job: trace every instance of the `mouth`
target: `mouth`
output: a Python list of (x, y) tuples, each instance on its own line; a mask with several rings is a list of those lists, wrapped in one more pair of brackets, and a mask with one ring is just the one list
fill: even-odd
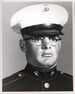
[(54, 55), (51, 53), (43, 53), (42, 56), (45, 57), (52, 57)]

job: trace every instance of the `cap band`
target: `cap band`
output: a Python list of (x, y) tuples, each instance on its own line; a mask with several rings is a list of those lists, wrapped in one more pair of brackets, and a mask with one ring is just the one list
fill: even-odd
[[(40, 24), (40, 25), (34, 25), (34, 26), (26, 27), (26, 28), (21, 29), (21, 32), (23, 36), (23, 34), (34, 36), (32, 35), (49, 34), (52, 35), (52, 34), (64, 34), (61, 31), (63, 27), (61, 25), (57, 25), (58, 24), (44, 25), (44, 24)], [(53, 30), (56, 30), (56, 31), (53, 31)], [(52, 30), (52, 31), (51, 31)]]

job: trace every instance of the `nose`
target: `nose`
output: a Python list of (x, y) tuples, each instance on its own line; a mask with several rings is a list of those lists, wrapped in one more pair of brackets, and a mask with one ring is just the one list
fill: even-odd
[(44, 38), (42, 41), (42, 46), (40, 47), (44, 50), (49, 49), (51, 49), (51, 44), (49, 38)]

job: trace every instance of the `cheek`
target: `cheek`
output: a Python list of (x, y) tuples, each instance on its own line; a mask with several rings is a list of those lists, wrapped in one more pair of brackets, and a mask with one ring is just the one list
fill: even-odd
[(61, 42), (58, 42), (56, 46), (56, 52), (59, 53), (61, 49)]
[(39, 46), (32, 46), (32, 51), (34, 55), (35, 56), (39, 56), (41, 52), (41, 47)]
[(29, 41), (26, 43), (27, 52), (28, 56), (33, 57), (38, 57), (40, 55), (41, 47), (39, 46), (33, 45), (35, 44)]
[(59, 42), (57, 42), (57, 43), (52, 45), (52, 51), (54, 54), (58, 54), (60, 50), (61, 46)]

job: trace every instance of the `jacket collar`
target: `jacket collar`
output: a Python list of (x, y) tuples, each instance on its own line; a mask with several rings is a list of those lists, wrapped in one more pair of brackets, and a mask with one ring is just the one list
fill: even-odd
[(40, 80), (48, 80), (53, 78), (56, 74), (57, 70), (56, 71), (56, 66), (52, 68), (47, 72), (43, 72), (39, 70), (39, 68), (33, 66), (28, 63), (25, 69), (26, 74), (28, 74), (28, 75)]

